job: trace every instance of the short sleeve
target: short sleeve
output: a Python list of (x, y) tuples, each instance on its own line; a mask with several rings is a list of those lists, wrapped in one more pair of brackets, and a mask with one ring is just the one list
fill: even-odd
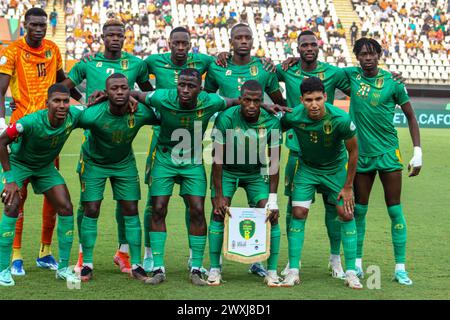
[(79, 85), (85, 78), (86, 80), (86, 73), (87, 63), (82, 61), (79, 61), (73, 66), (68, 75), (68, 77), (75, 85)]
[(154, 108), (158, 111), (160, 111), (162, 104), (163, 93), (164, 91), (163, 89), (159, 89), (159, 90), (152, 91), (148, 93), (145, 100), (145, 104), (149, 107), (153, 107)]
[(282, 68), (282, 64), (278, 64), (276, 67), (276, 73), (278, 81), (285, 82), (285, 74), (284, 76), (285, 71)]
[(402, 105), (410, 101), (410, 97), (409, 96), (406, 88), (404, 84), (401, 84), (396, 82), (395, 85), (395, 90), (394, 95), (395, 103), (401, 106)]
[(280, 124), (283, 129), (291, 129), (292, 127), (291, 118), (292, 120), (292, 113), (290, 113), (286, 112), (280, 120)]
[(56, 68), (57, 71), (62, 69), (63, 67), (63, 63), (61, 53), (59, 48), (56, 44), (54, 47), (55, 48), (56, 64), (57, 67)]
[(149, 55), (144, 61), (145, 64), (147, 69), (147, 75), (152, 74), (154, 74), (153, 65), (154, 64), (153, 62), (155, 55)]
[(216, 118), (213, 129), (212, 134), (212, 138), (215, 143), (222, 144), (226, 144), (226, 134), (225, 117), (224, 116), (219, 114)]
[(275, 73), (268, 73), (268, 77), (267, 82), (265, 89), (265, 92), (269, 94), (270, 94), (280, 89), (279, 83), (278, 81), (277, 74)]
[(208, 92), (217, 92), (217, 91), (219, 87), (216, 80), (214, 76), (214, 72), (212, 66), (210, 66), (210, 68), (208, 70), (205, 81), (204, 90)]
[(217, 94), (212, 93), (208, 95), (209, 100), (209, 104), (213, 106), (216, 111), (222, 111), (226, 109), (227, 109), (227, 105), (226, 101), (223, 97), (218, 94)]
[(334, 77), (335, 83), (335, 87), (344, 92), (344, 93), (349, 91), (350, 89), (350, 82), (344, 69), (339, 68), (335, 68)]
[(341, 136), (343, 140), (347, 140), (350, 139), (356, 135), (356, 127), (354, 123), (350, 118), (351, 117), (347, 116), (342, 118), (343, 119), (339, 121), (339, 128)]
[(32, 131), (33, 127), (36, 123), (36, 113), (32, 114), (30, 114), (23, 117), (18, 120), (17, 119), (16, 126), (19, 125), (22, 127), (20, 131), (19, 129), (21, 135), (30, 135)]
[(150, 125), (154, 125), (159, 123), (159, 118), (155, 112), (153, 108), (149, 108), (144, 105), (142, 105), (141, 104), (144, 115), (144, 123)]
[(88, 108), (85, 108), (79, 115), (78, 117), (77, 128), (89, 129), (91, 125), (92, 121), (90, 120), (92, 117), (92, 109)]
[(139, 68), (138, 70), (137, 81), (136, 81), (138, 84), (147, 83), (145, 82), (149, 81), (149, 73), (147, 67), (147, 65), (143, 60), (139, 61)]
[(0, 58), (0, 73), (6, 74), (12, 76), (14, 72), (15, 68), (16, 51), (15, 47), (10, 45), (10, 46), (5, 49), (2, 54)]
[(281, 125), (280, 121), (276, 117), (273, 121), (273, 125), (271, 129), (270, 136), (268, 143), (268, 144), (270, 148), (275, 148), (280, 146), (283, 142), (283, 135), (281, 129)]
[(201, 54), (199, 55), (200, 59), (205, 66), (206, 70), (208, 69), (211, 64), (215, 62), (216, 58), (213, 56), (208, 55), (204, 54)]

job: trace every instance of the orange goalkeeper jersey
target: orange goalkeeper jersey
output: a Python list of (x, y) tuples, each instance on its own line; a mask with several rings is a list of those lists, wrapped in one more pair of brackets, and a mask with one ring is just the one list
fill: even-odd
[(49, 40), (44, 39), (40, 48), (33, 48), (28, 45), (24, 37), (10, 44), (2, 53), (0, 60), (0, 73), (11, 75), (10, 86), (12, 96), (16, 104), (16, 109), (12, 112), (11, 123), (15, 122), (19, 119), (26, 115), (42, 109), (46, 108), (45, 102), (47, 98), (47, 91), (50, 86), (56, 82), (56, 72), (62, 68), (62, 60), (59, 48), (56, 44)]

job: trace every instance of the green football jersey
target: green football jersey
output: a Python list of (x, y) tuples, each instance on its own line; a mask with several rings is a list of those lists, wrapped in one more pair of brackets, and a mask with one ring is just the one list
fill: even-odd
[(364, 76), (363, 71), (360, 67), (344, 68), (351, 84), (351, 92), (350, 115), (358, 128), (359, 156), (373, 157), (384, 154), (399, 148), (397, 132), (394, 126), (393, 121), (396, 105), (402, 105), (410, 100), (406, 89), (404, 85), (393, 80), (392, 74), (384, 70), (380, 69), (376, 77), (370, 78)]
[(90, 130), (86, 132), (86, 139), (82, 145), (82, 157), (84, 161), (112, 168), (125, 165), (134, 160), (134, 155), (132, 147), (132, 142), (136, 136), (140, 128), (145, 125), (152, 125), (158, 123), (158, 119), (154, 112), (143, 104), (139, 104), (135, 113), (131, 114), (128, 113), (122, 116), (118, 116), (111, 113), (109, 107), (109, 102), (106, 101), (88, 108), (79, 119), (79, 127)]
[(347, 154), (344, 141), (353, 137), (356, 133), (356, 128), (349, 116), (346, 112), (330, 104), (325, 103), (326, 112), (324, 118), (318, 121), (310, 119), (306, 109), (303, 105), (299, 105), (293, 109), (292, 113), (286, 113), (281, 120), (282, 127), (293, 129), (300, 144), (300, 148), (302, 151), (300, 155), (300, 167), (313, 173), (320, 174), (334, 174), (347, 164)]
[(235, 65), (229, 58), (227, 68), (224, 68), (215, 64), (211, 64), (207, 74), (204, 87), (207, 92), (215, 92), (219, 89), (219, 95), (231, 98), (238, 98), (240, 95), (241, 86), (248, 80), (255, 80), (259, 82), (263, 88), (264, 92), (269, 94), (279, 90), (279, 85), (276, 74), (268, 71), (264, 70), (262, 62), (257, 57), (252, 57), (251, 61), (246, 65)]
[(71, 106), (66, 119), (62, 125), (56, 128), (52, 127), (48, 118), (48, 109), (38, 111), (25, 116), (16, 122), (17, 126), (21, 126), (23, 130), (20, 137), (16, 141), (11, 144), (11, 152), (10, 159), (11, 163), (18, 163), (32, 169), (39, 169), (45, 167), (55, 160), (69, 136), (72, 130), (78, 127), (78, 123), (83, 111), (82, 107)]
[(254, 123), (250, 123), (243, 119), (240, 106), (236, 106), (222, 112), (216, 119), (212, 136), (215, 142), (224, 145), (224, 161), (223, 168), (238, 175), (245, 174), (260, 173), (260, 168), (268, 165), (268, 160), (266, 157), (267, 148), (271, 148), (278, 147), (282, 142), (282, 135), (280, 122), (278, 118), (262, 109), (258, 121)]
[[(195, 68), (202, 74), (206, 72), (210, 65), (216, 60), (213, 56), (197, 53), (188, 53), (188, 57), (186, 63), (182, 66), (175, 65), (171, 59), (171, 52), (168, 53), (151, 55), (144, 60), (147, 66), (148, 74), (152, 74), (155, 76), (156, 84), (156, 89), (173, 89), (177, 88), (179, 74), (181, 70), (188, 68)], [(154, 130), (157, 135), (160, 130), (159, 126), (154, 126)]]
[(182, 66), (175, 65), (171, 59), (171, 52), (168, 53), (151, 55), (145, 59), (146, 67), (147, 65), (148, 74), (154, 74), (156, 81), (156, 89), (175, 89), (177, 86), (179, 74), (181, 70), (188, 68), (193, 68), (198, 70), (202, 74), (206, 72), (211, 64), (215, 61), (214, 57), (208, 55), (197, 53), (189, 53), (188, 55), (187, 62)]
[(146, 63), (139, 58), (132, 55), (126, 52), (122, 52), (121, 58), (116, 60), (106, 59), (103, 53), (99, 53), (90, 61), (85, 62), (81, 61), (75, 64), (68, 74), (68, 78), (76, 85), (78, 85), (86, 78), (86, 99), (96, 90), (104, 90), (106, 86), (106, 80), (111, 74), (118, 73), (124, 74), (127, 77), (130, 88), (134, 88), (135, 83), (144, 83), (149, 80)]
[(202, 163), (202, 142), (204, 133), (207, 128), (209, 120), (215, 113), (223, 110), (227, 107), (226, 102), (222, 97), (216, 94), (210, 94), (203, 91), (198, 95), (197, 106), (193, 109), (184, 109), (179, 105), (177, 89), (159, 89), (147, 94), (146, 101), (147, 105), (153, 107), (159, 112), (161, 119), (161, 131), (158, 138), (157, 149), (157, 155), (158, 159), (164, 159), (170, 163), (176, 163), (179, 158), (179, 164), (189, 162)]
[[(283, 70), (281, 64), (277, 65), (277, 72), (278, 80), (285, 83), (287, 105), (292, 108), (300, 104), (300, 95), (301, 97), (300, 86), (304, 78), (317, 77), (322, 80), (327, 94), (327, 103), (334, 104), (335, 90), (339, 89), (345, 92), (350, 89), (350, 84), (345, 73), (342, 69), (327, 63), (318, 61), (316, 69), (312, 71), (306, 72), (301, 69), (301, 61), (291, 67), (286, 71)], [(286, 146), (290, 149), (297, 152), (299, 151), (298, 143), (292, 130), (287, 133)]]

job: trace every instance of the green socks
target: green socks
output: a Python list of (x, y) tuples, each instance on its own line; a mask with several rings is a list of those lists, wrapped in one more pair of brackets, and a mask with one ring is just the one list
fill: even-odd
[(58, 246), (59, 252), (59, 256), (58, 269), (60, 269), (68, 267), (71, 250), (73, 242), (74, 224), (74, 216), (62, 216), (58, 215), (57, 228)]
[(153, 256), (154, 262), (154, 270), (158, 269), (159, 268), (164, 267), (164, 258), (165, 244), (167, 236), (167, 232), (149, 232), (150, 238), (150, 246), (152, 249)]
[(355, 261), (356, 261), (357, 241), (357, 235), (356, 224), (354, 218), (350, 221), (340, 221), (341, 233), (342, 240), (345, 260), (346, 270), (356, 270)]
[(121, 244), (128, 244), (126, 235), (125, 230), (125, 221), (123, 216), (121, 212), (121, 207), (119, 202), (116, 202), (116, 206), (115, 215), (117, 224), (118, 236), (118, 243)]
[(77, 216), (77, 224), (78, 234), (78, 238), (81, 239), (81, 226), (84, 215), (84, 207), (82, 202), (80, 201), (78, 205)]
[(210, 264), (210, 268), (220, 268), (220, 259), (221, 251), (223, 243), (224, 223), (212, 220), (211, 220), (209, 228), (209, 246)]
[(288, 201), (286, 213), (286, 232), (287, 236), (289, 234), (289, 230), (292, 217), (292, 204), (289, 197)]
[(304, 240), (305, 225), (306, 219), (300, 219), (292, 218), (288, 234), (288, 245), (289, 261), (289, 265), (291, 269), (299, 269), (299, 263), (301, 256)]
[(125, 224), (125, 229), (126, 239), (129, 245), (130, 254), (130, 258), (131, 264), (137, 264), (141, 263), (141, 247), (142, 241), (141, 237), (142, 231), (138, 214), (133, 216), (122, 216)]
[(190, 235), (190, 212), (189, 205), (188, 201), (183, 198), (184, 203), (185, 207), (185, 222), (188, 238), (188, 244), (190, 249), (192, 249), (192, 248), (189, 235)]
[(97, 236), (97, 226), (98, 218), (92, 218), (84, 216), (82, 220), (81, 227), (81, 234), (80, 241), (82, 245), (83, 251), (83, 263), (93, 263), (93, 251), (95, 244)]
[(144, 212), (144, 244), (146, 248), (150, 247), (150, 234), (149, 236), (151, 222), (152, 208), (152, 200), (150, 192), (150, 188), (148, 188), (148, 191), (147, 200)]
[(336, 218), (338, 217), (337, 212), (335, 205), (327, 204), (329, 203), (324, 202), (325, 210), (325, 224), (327, 228), (327, 232), (330, 243), (330, 253), (333, 255), (340, 255), (341, 231), (341, 226), (340, 221)]
[(391, 227), (392, 241), (394, 249), (395, 262), (398, 264), (404, 264), (406, 259), (406, 242), (407, 234), (406, 223), (402, 209), (401, 203), (400, 205), (396, 205), (388, 207), (388, 212), (391, 219)]
[(204, 236), (199, 236), (189, 235), (189, 241), (191, 245), (192, 253), (192, 268), (196, 268), (200, 269), (202, 265), (205, 247), (206, 245), (206, 239), (207, 239), (206, 235)]
[(368, 205), (364, 205), (356, 203), (355, 206), (354, 211), (354, 215), (357, 231), (357, 253), (356, 257), (358, 258), (362, 258), (363, 252), (363, 244), (365, 236), (366, 220), (366, 216), (368, 209)]
[(267, 269), (268, 270), (277, 270), (278, 264), (278, 260), (280, 243), (281, 233), (279, 224), (276, 224), (271, 226), (271, 240), (270, 255), (268, 260)]
[(10, 262), (14, 237), (15, 233), (15, 229), (17, 218), (9, 217), (3, 213), (2, 219), (0, 223), (0, 272), (6, 269), (10, 266)]

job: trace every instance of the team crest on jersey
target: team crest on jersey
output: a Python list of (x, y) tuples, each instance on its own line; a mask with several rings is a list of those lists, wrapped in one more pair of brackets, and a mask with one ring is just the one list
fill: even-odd
[(127, 123), (129, 128), (134, 128), (135, 124), (134, 114), (129, 114), (129, 115)]
[(227, 76), (231, 76), (232, 74), (232, 70), (227, 70), (225, 74)]
[(317, 74), (317, 76), (322, 82), (324, 80), (325, 76), (324, 77), (324, 72), (321, 72)]
[(97, 62), (96, 67), (98, 68), (102, 67), (102, 62)]
[(45, 53), (45, 57), (47, 58), (51, 58), (52, 57), (52, 53), (51, 50), (47, 50)]
[(356, 80), (360, 81), (359, 80), (361, 79), (361, 75), (359, 73), (356, 77)]
[(258, 67), (254, 65), (250, 67), (250, 73), (252, 77), (253, 75), (253, 77), (258, 75)]
[(201, 109), (197, 111), (197, 118), (202, 118), (204, 110), (202, 109)]
[(126, 58), (125, 60), (122, 60), (121, 63), (122, 70), (127, 70), (129, 66), (129, 62)]
[(297, 126), (302, 129), (303, 129), (307, 126), (303, 123), (302, 122), (301, 124)]
[(196, 69), (196, 63), (194, 62), (188, 62), (187, 66), (188, 68), (192, 68)]
[(326, 120), (325, 122), (324, 120), (323, 128), (323, 132), (328, 135), (332, 133), (333, 129), (332, 124), (330, 120)]
[(378, 78), (376, 81), (376, 86), (379, 90), (380, 89), (383, 87), (384, 83), (384, 78)]

